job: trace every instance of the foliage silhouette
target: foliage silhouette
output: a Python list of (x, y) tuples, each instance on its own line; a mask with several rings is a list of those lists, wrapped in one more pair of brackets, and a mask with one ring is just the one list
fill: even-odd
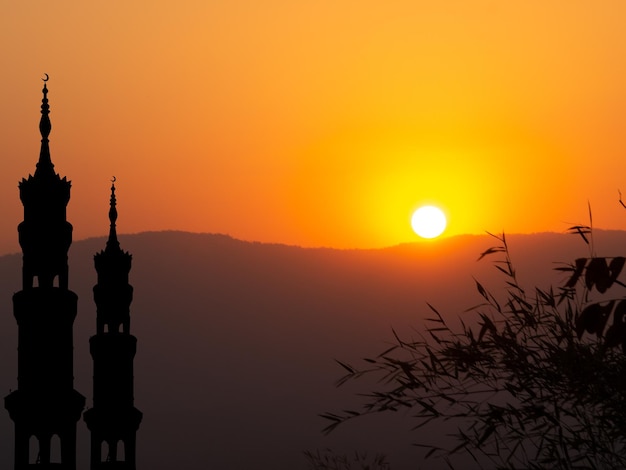
[[(367, 414), (411, 409), (418, 422), (415, 429), (436, 421), (454, 420), (458, 427), (451, 447), (429, 444), (415, 444), (426, 449), (425, 458), (440, 457), (453, 467), (452, 455), (465, 452), (482, 468), (514, 469), (521, 468), (595, 469), (626, 468), (626, 299), (619, 289), (626, 287), (618, 278), (625, 263), (624, 257), (605, 258), (595, 257), (591, 224), (571, 227), (568, 232), (580, 235), (589, 248), (589, 257), (555, 268), (569, 277), (558, 290), (535, 287), (532, 292), (525, 290), (518, 281), (505, 236), (493, 236), (499, 243), (483, 252), (480, 257), (500, 255), (494, 264), (504, 277), (506, 287), (501, 301), (477, 280), (476, 288), (483, 302), (467, 311), (477, 316), (474, 328), (462, 320), (459, 328), (452, 328), (432, 305), (427, 304), (434, 315), (427, 319), (427, 329), (415, 339), (403, 339), (394, 331), (394, 345), (358, 367), (338, 361), (346, 372), (336, 385), (367, 376), (379, 378), (377, 389), (365, 393), (366, 402), (357, 409), (321, 415), (331, 422), (324, 430), (330, 432), (340, 424)], [(606, 328), (612, 314), (612, 324)]]
[(381, 454), (377, 454), (371, 457), (364, 453), (355, 452), (352, 456), (337, 454), (327, 448), (324, 452), (318, 450), (314, 452), (305, 450), (304, 454), (309, 464), (309, 468), (313, 470), (389, 470), (390, 466), (385, 456)]

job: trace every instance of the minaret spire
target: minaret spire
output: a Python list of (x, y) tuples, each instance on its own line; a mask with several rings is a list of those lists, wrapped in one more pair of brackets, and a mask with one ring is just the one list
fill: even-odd
[(43, 95), (41, 109), (41, 117), (39, 127), (42, 139), (39, 160), (36, 166), (35, 176), (42, 175), (54, 175), (54, 166), (51, 160), (48, 138), (52, 128), (49, 116), (50, 108), (47, 96), (48, 91), (47, 86), (47, 82), (49, 78), (48, 74), (45, 74), (46, 78), (42, 79), (44, 82), (44, 86), (42, 90)]
[(110, 224), (109, 237), (107, 242), (105, 251), (108, 252), (117, 251), (121, 251), (119, 242), (117, 238), (116, 227), (116, 222), (118, 215), (116, 207), (116, 203), (115, 188), (116, 177), (113, 175), (111, 190), (110, 204), (109, 215)]

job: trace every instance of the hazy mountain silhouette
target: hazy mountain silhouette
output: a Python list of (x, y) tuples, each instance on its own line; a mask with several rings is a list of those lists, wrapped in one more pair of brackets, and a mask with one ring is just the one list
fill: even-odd
[[(480, 301), (472, 276), (497, 293), (503, 282), (488, 259), (477, 263), (478, 255), (498, 241), (488, 236), (465, 236), (376, 250), (312, 249), (238, 241), (227, 236), (176, 232), (153, 232), (119, 237), (123, 247), (134, 255), (131, 279), (135, 292), (131, 313), (139, 347), (135, 362), (135, 400), (145, 414), (137, 444), (138, 468), (203, 470), (210, 469), (306, 469), (302, 450), (330, 447), (340, 451), (353, 449), (387, 453), (394, 470), (415, 468), (421, 452), (409, 445), (422, 437), (409, 431), (414, 423), (406, 416), (370, 418), (346, 426), (325, 438), (320, 431), (326, 424), (317, 413), (352, 407), (354, 389), (336, 389), (332, 384), (342, 373), (333, 358), (350, 361), (379, 352), (392, 337), (391, 326), (401, 335), (410, 336), (428, 313), (425, 302), (435, 305), (449, 319)], [(79, 311), (74, 330), (76, 388), (91, 402), (92, 361), (88, 349), (88, 338), (95, 333), (95, 307), (91, 290), (97, 279), (92, 257), (104, 245), (104, 237), (75, 242), (70, 251), (70, 288), (79, 295)], [(553, 261), (569, 261), (589, 254), (581, 238), (563, 233), (507, 236), (521, 282), (529, 286), (558, 284), (559, 274), (551, 270)], [(0, 317), (0, 387), (6, 395), (16, 382), (17, 330), (12, 314), (11, 295), (21, 288), (21, 254), (0, 256), (0, 303), (3, 313)], [(596, 231), (596, 251), (599, 256), (626, 255), (626, 231)], [(6, 411), (0, 422), (0, 468), (10, 468), (12, 460), (13, 425)], [(78, 468), (88, 468), (89, 435), (84, 423), (78, 423)]]

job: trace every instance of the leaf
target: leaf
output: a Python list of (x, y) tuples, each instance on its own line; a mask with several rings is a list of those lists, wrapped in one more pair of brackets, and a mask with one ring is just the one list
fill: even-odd
[(616, 307), (614, 312), (613, 323), (607, 330), (605, 338), (605, 347), (609, 348), (617, 346), (623, 343), (626, 339), (626, 323), (624, 323), (624, 317), (626, 314), (626, 300), (621, 300)]
[(355, 370), (350, 366), (336, 359), (335, 358), (335, 362), (336, 362), (345, 369), (351, 374), (355, 374)]
[(476, 280), (475, 279), (476, 287), (477, 289), (481, 296), (482, 296), (487, 300), (489, 301), (489, 297), (487, 292), (485, 288)]
[(573, 234), (577, 234), (581, 236), (583, 239), (585, 243), (589, 245), (589, 241), (585, 234), (591, 234), (591, 227), (587, 226), (577, 225), (567, 229), (567, 231)]
[(551, 288), (550, 293), (547, 293), (542, 290), (536, 287), (536, 291), (538, 295), (546, 306), (554, 307), (556, 306), (555, 302), (554, 295)]
[(477, 443), (480, 447), (495, 430), (495, 426), (494, 425), (490, 425), (485, 431)]
[(607, 321), (615, 303), (614, 300), (605, 305), (601, 305), (598, 303), (591, 304), (584, 308), (576, 320), (576, 324), (575, 327), (578, 338), (580, 340), (585, 331), (598, 336), (602, 335)]
[(571, 277), (566, 284), (565, 287), (574, 287), (582, 274), (587, 262), (587, 258), (579, 258), (575, 260), (575, 266), (572, 266), (573, 273)]
[(610, 277), (613, 282), (615, 282), (617, 278), (620, 274), (626, 262), (626, 257), (614, 257), (611, 261), (609, 265)]
[(394, 329), (392, 327), (392, 332), (397, 341), (399, 346), (402, 347), (404, 347), (405, 344), (400, 338)]
[(439, 312), (434, 306), (427, 302), (427, 306), (437, 315), (438, 319), (438, 320), (433, 319), (433, 320), (430, 321), (438, 321), (444, 325), (445, 325), (445, 322)]
[(430, 413), (435, 416), (440, 416), (440, 413), (430, 404), (422, 400), (416, 398), (415, 401), (417, 403)]
[(427, 330), (430, 335), (435, 341), (438, 345), (442, 344), (442, 341), (434, 334), (432, 330)]
[(605, 342), (604, 344), (606, 348), (612, 348), (624, 343), (625, 331), (623, 324), (614, 324), (609, 327), (606, 333)]
[(605, 293), (608, 288), (612, 285), (609, 269), (605, 258), (592, 258), (587, 267), (585, 274), (585, 284), (588, 289), (592, 289), (594, 284), (599, 293)]
[(502, 272), (503, 273), (508, 276), (513, 276), (513, 273), (508, 269), (506, 269), (501, 266), (495, 265), (495, 268)]
[(484, 314), (481, 313), (480, 315), (483, 322), (478, 324), (482, 327), (481, 328), (478, 338), (478, 342), (480, 342), (484, 336), (487, 331), (488, 331), (495, 335), (497, 331), (496, 327), (492, 320)]
[(500, 253), (505, 251), (506, 250), (502, 247), (491, 247), (486, 250), (482, 253), (480, 255), (477, 260), (478, 261), (479, 261), (486, 256), (495, 253)]

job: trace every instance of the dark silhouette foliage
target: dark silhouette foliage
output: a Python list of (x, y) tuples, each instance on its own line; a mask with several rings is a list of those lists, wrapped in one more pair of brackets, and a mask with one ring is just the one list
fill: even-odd
[(314, 452), (310, 451), (305, 451), (304, 453), (311, 470), (390, 470), (390, 466), (385, 456), (381, 454), (370, 456), (366, 453), (355, 452), (353, 455), (338, 454), (329, 449), (322, 451), (318, 450)]
[[(477, 467), (505, 469), (529, 468), (586, 469), (626, 469), (626, 300), (619, 277), (625, 263), (624, 257), (602, 258), (595, 256), (591, 226), (581, 226), (569, 228), (569, 232), (580, 235), (589, 248), (589, 256), (555, 268), (568, 277), (560, 288), (527, 290), (519, 284), (511, 259), (505, 236), (494, 236), (499, 244), (482, 252), (479, 259), (495, 255), (499, 257), (494, 264), (504, 277), (505, 288), (499, 299), (478, 281), (475, 286), (483, 302), (465, 312), (459, 328), (451, 327), (432, 305), (425, 332), (412, 339), (401, 338), (394, 330), (394, 345), (357, 367), (339, 361), (346, 373), (337, 384), (367, 376), (379, 378), (377, 389), (367, 392), (365, 404), (355, 410), (322, 414), (330, 423), (324, 431), (329, 432), (340, 424), (366, 414), (411, 409), (419, 428), (435, 421), (454, 421), (457, 426), (453, 445), (449, 447), (419, 443), (425, 449), (425, 458), (443, 458), (453, 467), (452, 455), (465, 452), (473, 458)], [(465, 315), (474, 315), (471, 325), (464, 319)]]

